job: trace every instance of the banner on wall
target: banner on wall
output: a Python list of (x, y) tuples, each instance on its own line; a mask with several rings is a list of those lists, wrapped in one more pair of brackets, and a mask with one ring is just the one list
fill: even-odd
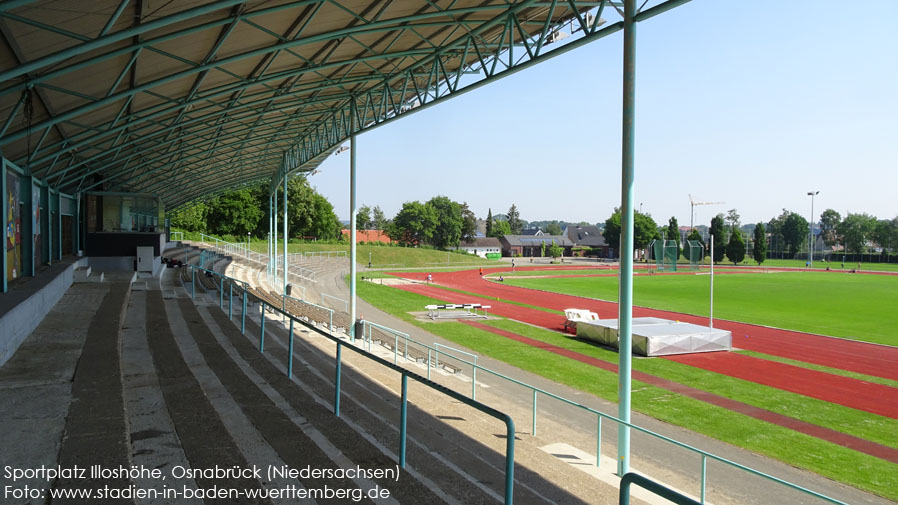
[(19, 201), (19, 177), (9, 171), (6, 175), (7, 179), (6, 184), (7, 191), (6, 200), (7, 204), (5, 209), (3, 209), (5, 235), (6, 235), (4, 252), (7, 256), (7, 279), (11, 280), (17, 278), (21, 271), (21, 217), (18, 203)]
[(34, 241), (33, 248), (34, 266), (41, 265), (42, 263), (41, 233), (40, 222), (40, 188), (32, 185), (32, 213), (33, 221), (32, 225), (33, 241)]

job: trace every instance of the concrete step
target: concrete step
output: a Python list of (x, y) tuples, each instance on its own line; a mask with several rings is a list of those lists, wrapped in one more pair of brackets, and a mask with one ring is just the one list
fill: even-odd
[(88, 278), (90, 277), (92, 270), (90, 266), (85, 267), (80, 267), (75, 269), (73, 273), (73, 282), (88, 282)]

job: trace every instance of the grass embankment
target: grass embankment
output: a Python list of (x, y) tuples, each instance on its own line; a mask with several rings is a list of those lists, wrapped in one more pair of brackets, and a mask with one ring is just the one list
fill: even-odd
[[(651, 416), (766, 455), (892, 499), (898, 499), (898, 465), (790, 430), (643, 383), (634, 380), (632, 398), (634, 409)], [(611, 401), (617, 401), (617, 374), (459, 323), (428, 323), (415, 320), (408, 312), (419, 310), (434, 299), (370, 283), (358, 283), (358, 294), (377, 307), (452, 341), (520, 368)], [(636, 369), (787, 415), (897, 447), (898, 421), (835, 405), (659, 359), (634, 360)], [(488, 324), (607, 361), (616, 362), (617, 353), (557, 333), (508, 320), (492, 320)]]
[[(385, 246), (359, 245), (357, 249), (357, 262), (361, 265), (366, 265), (371, 262), (373, 268), (435, 268), (457, 265), (472, 265), (495, 266), (497, 261), (487, 260), (467, 253), (451, 251), (441, 251), (432, 249)], [(288, 244), (288, 254), (300, 253), (343, 252), (349, 255), (349, 244), (328, 244), (303, 243), (299, 244)], [(251, 250), (262, 253), (267, 253), (267, 242), (252, 242)], [(283, 241), (279, 241), (278, 253), (283, 254)]]
[[(898, 278), (890, 276), (837, 274), (820, 272), (783, 272), (768, 274), (749, 273), (714, 276), (714, 317), (718, 318), (898, 346), (898, 310)], [(709, 277), (705, 275), (636, 275), (634, 279), (634, 304), (641, 306), (705, 316), (709, 314)], [(612, 301), (617, 301), (618, 285), (616, 277), (547, 278), (532, 279), (507, 277), (505, 282), (512, 285)]]

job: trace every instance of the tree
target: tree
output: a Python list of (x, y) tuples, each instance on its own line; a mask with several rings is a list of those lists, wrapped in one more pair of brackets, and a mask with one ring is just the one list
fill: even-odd
[(335, 239), (341, 237), (341, 224), (334, 211), (331, 203), (323, 196), (316, 192), (312, 192), (310, 206), (310, 212), (305, 226), (297, 229), (290, 233), (294, 236), (311, 236), (326, 240)]
[(422, 245), (429, 242), (434, 232), (437, 220), (435, 211), (433, 207), (416, 201), (404, 203), (402, 208), (394, 218), (388, 234), (392, 239), (407, 245)]
[(667, 232), (667, 239), (676, 241), (677, 253), (676, 258), (679, 258), (681, 254), (680, 241), (680, 236), (678, 223), (676, 217), (670, 217)]
[[(634, 250), (643, 249), (655, 238), (659, 235), (657, 229), (657, 225), (650, 215), (639, 213), (637, 210), (634, 214)], [(605, 221), (605, 226), (603, 234), (610, 248), (620, 253), (621, 217), (621, 213), (619, 208), (615, 208), (614, 214)]]
[(445, 248), (457, 246), (461, 238), (463, 223), (461, 205), (444, 196), (437, 196), (428, 201), (425, 205), (432, 208), (435, 218), (435, 226), (429, 243), (438, 248), (445, 249)]
[(372, 211), (372, 223), (373, 229), (380, 230), (386, 230), (390, 222), (385, 216), (383, 212), (379, 206), (375, 206)]
[(836, 228), (841, 221), (841, 217), (839, 213), (832, 209), (827, 209), (820, 215), (820, 223), (824, 244), (831, 247), (838, 243), (838, 235), (836, 232)]
[(548, 250), (550, 256), (554, 259), (559, 257), (563, 255), (563, 248), (554, 242), (554, 238), (551, 245)]
[(724, 219), (723, 214), (719, 214), (711, 220), (710, 232), (712, 236), (712, 240), (714, 247), (712, 261), (719, 263), (723, 258), (725, 253), (726, 237), (724, 226)]
[(837, 227), (837, 232), (840, 237), (840, 241), (844, 244), (847, 250), (854, 253), (859, 254), (863, 253), (866, 242), (871, 238), (875, 228), (876, 218), (867, 214), (853, 214), (849, 213), (841, 223)]
[(546, 234), (551, 235), (562, 235), (562, 229), (557, 221), (552, 221), (546, 225), (546, 231), (545, 229)]
[(493, 219), (491, 211), (491, 207), (488, 211), (488, 215), (486, 221), (486, 226), (485, 235), (488, 237), (492, 237), (493, 235), (492, 233)]
[(793, 256), (801, 250), (809, 232), (809, 225), (808, 221), (798, 214), (790, 211), (783, 223), (781, 232), (786, 250), (789, 255)]
[[(303, 176), (293, 176), (288, 181), (288, 235), (294, 237), (313, 237), (317, 239), (328, 240), (341, 237), (340, 232), (342, 226), (333, 210), (333, 206), (310, 185), (308, 179)], [(279, 204), (283, 203), (283, 190), (280, 186), (277, 191)], [(263, 232), (268, 233), (266, 228)], [(279, 222), (279, 227), (283, 225)], [(279, 228), (278, 233), (282, 233)]]
[(178, 208), (169, 213), (171, 227), (194, 232), (207, 232), (206, 221), (208, 209), (204, 202), (196, 202), (196, 203)]
[(491, 228), (492, 235), (488, 235), (496, 238), (511, 234), (510, 226), (508, 222), (503, 220), (499, 220), (494, 222)]
[(745, 252), (746, 248), (744, 239), (740, 230), (735, 226), (731, 228), (730, 239), (727, 245), (727, 250), (726, 252), (727, 256), (735, 265), (743, 261), (745, 257)]
[(738, 228), (740, 225), (740, 215), (738, 214), (736, 209), (730, 209), (727, 214), (725, 220), (728, 225), (732, 228)]
[(546, 257), (546, 246), (545, 241), (542, 241), (541, 244), (541, 250), (540, 257)]
[(256, 231), (263, 216), (263, 210), (261, 206), (261, 189), (255, 191), (250, 187), (223, 193), (208, 202), (207, 226), (211, 233), (244, 237), (249, 233)]
[(507, 214), (507, 219), (511, 232), (510, 234), (517, 235), (521, 234), (523, 227), (518, 211), (515, 204), (512, 204)]
[(356, 228), (359, 230), (366, 230), (371, 228), (371, 219), (370, 214), (371, 210), (369, 206), (364, 205), (357, 209), (356, 220)]
[(753, 242), (754, 242), (752, 254), (755, 261), (760, 265), (761, 265), (766, 258), (767, 247), (766, 232), (763, 223), (757, 223), (754, 229), (753, 236)]
[(898, 217), (891, 220), (881, 220), (876, 223), (872, 235), (873, 241), (885, 252), (893, 251), (898, 245)]
[(461, 234), (461, 240), (469, 242), (474, 240), (476, 233), (476, 222), (477, 220), (475, 215), (469, 208), (466, 202), (461, 205), (462, 221), (463, 219)]

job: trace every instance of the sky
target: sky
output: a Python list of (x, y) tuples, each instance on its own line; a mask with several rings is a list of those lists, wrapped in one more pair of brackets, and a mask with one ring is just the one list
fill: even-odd
[[(785, 209), (811, 216), (810, 191), (820, 191), (814, 199), (814, 216), (831, 207), (841, 214), (866, 212), (881, 219), (898, 217), (898, 1), (867, 1), (848, 10), (842, 1), (695, 0), (637, 25), (635, 208), (650, 214), (660, 225), (675, 216), (682, 227), (690, 223), (690, 193), (697, 201), (725, 203), (695, 207), (695, 224), (708, 224), (713, 216), (736, 208), (743, 224), (771, 220)], [(392, 218), (406, 202), (442, 195), (467, 204), (478, 217), (505, 212), (515, 203), (522, 219), (604, 222), (621, 203), (621, 89), (622, 31), (490, 84), (357, 136), (357, 204), (379, 207)], [(309, 180), (332, 204), (341, 220), (349, 217), (349, 152), (329, 157)], [(608, 22), (619, 21), (617, 13), (605, 13)]]

